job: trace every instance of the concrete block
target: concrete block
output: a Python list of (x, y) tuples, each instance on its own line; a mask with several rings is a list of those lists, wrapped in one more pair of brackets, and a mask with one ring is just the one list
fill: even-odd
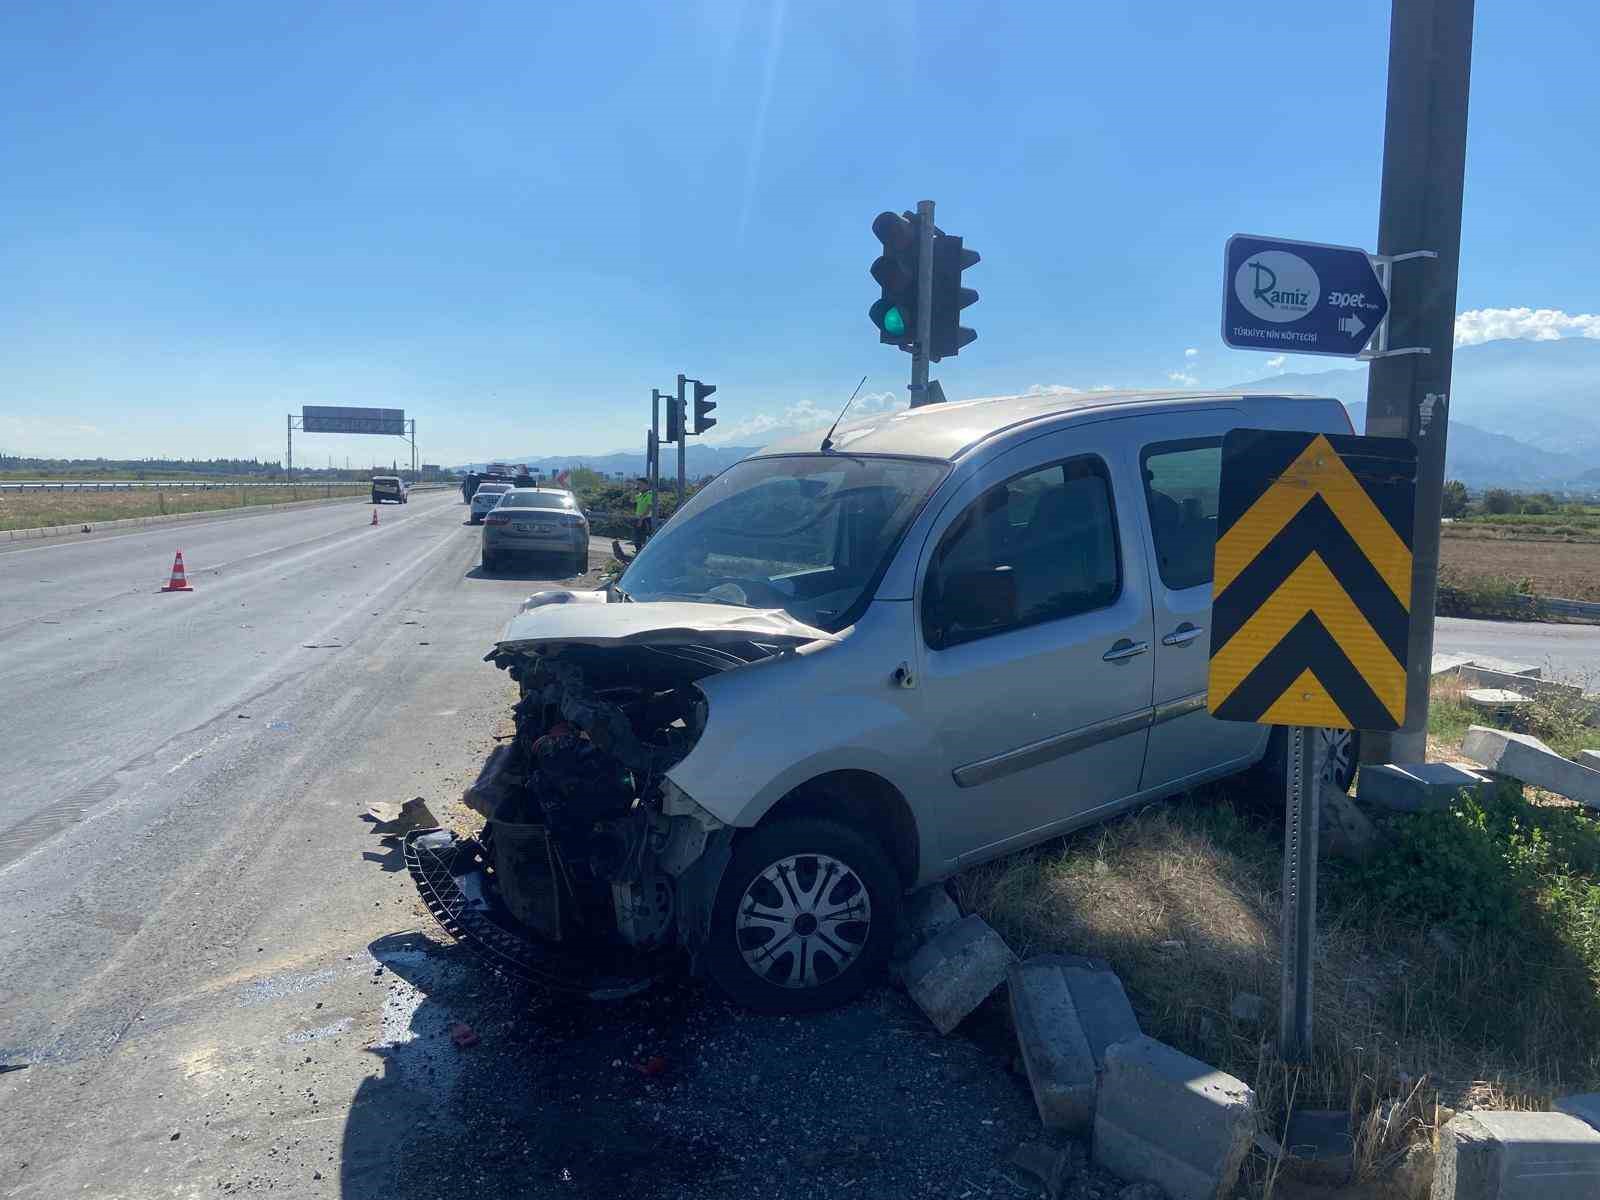
[(1111, 1045), (1142, 1035), (1139, 1024), (1119, 977), (1101, 960), (1067, 956), (1049, 956), (1060, 968), (1086, 1038), (1097, 1071), (1104, 1071), (1106, 1053)]
[(1033, 959), (1011, 966), (1007, 976), (1011, 1013), (1021, 1054), (1042, 1126), (1088, 1137), (1092, 1129), (1097, 1078), (1096, 1064), (1060, 964), (1046, 959)]
[(1471, 656), (1465, 654), (1441, 652), (1435, 651), (1432, 657), (1431, 664), (1431, 675), (1435, 677), (1457, 670), (1462, 666), (1471, 662)]
[(1600, 1133), (1577, 1117), (1562, 1113), (1502, 1112), (1476, 1111), (1455, 1116), (1439, 1132), (1440, 1151), (1432, 1187), (1432, 1200), (1591, 1200), (1600, 1194)]
[(904, 967), (902, 975), (908, 994), (942, 1034), (949, 1034), (999, 986), (1016, 957), (1000, 936), (977, 915), (970, 915), (941, 931), (921, 948)]
[(902, 907), (900, 926), (892, 958), (898, 960), (908, 959), (930, 939), (944, 929), (960, 920), (962, 914), (941, 883), (917, 890), (906, 898)]
[(1562, 795), (1590, 807), (1600, 807), (1600, 770), (1581, 765), (1558, 754), (1534, 736), (1474, 725), (1470, 727), (1463, 742), (1462, 753), (1494, 771)]
[(1377, 832), (1371, 821), (1358, 807), (1351, 797), (1333, 787), (1322, 787), (1320, 794), (1320, 824), (1322, 849), (1329, 856), (1360, 862), (1368, 858), (1377, 845)]
[(1297, 1110), (1291, 1111), (1282, 1145), (1287, 1157), (1284, 1170), (1286, 1174), (1299, 1180), (1337, 1186), (1347, 1182), (1354, 1168), (1354, 1145), (1347, 1110)]
[(1519, 692), (1504, 688), (1479, 687), (1463, 689), (1462, 696), (1463, 701), (1483, 715), (1505, 719), (1511, 719), (1527, 713), (1532, 707), (1534, 699)]
[(1214, 1200), (1231, 1195), (1256, 1130), (1255, 1096), (1250, 1088), (1241, 1081), (1153, 1039), (1143, 1036), (1113, 1045), (1107, 1052), (1094, 1126), (1093, 1156), (1096, 1163), (1125, 1179), (1157, 1183), (1174, 1200)]
[(1470, 664), (1460, 668), (1459, 677), (1464, 687), (1503, 689), (1528, 695), (1575, 701), (1582, 697), (1582, 689), (1575, 685), (1545, 680), (1535, 676), (1519, 675)]
[(1527, 678), (1538, 679), (1543, 675), (1540, 667), (1504, 659), (1489, 655), (1474, 654), (1470, 658), (1470, 665), (1486, 670)]
[(1265, 1021), (1267, 1010), (1266, 1001), (1262, 996), (1252, 993), (1237, 993), (1230, 1003), (1230, 1015), (1234, 1020), (1243, 1024), (1258, 1025)]
[(1492, 781), (1466, 764), (1433, 762), (1413, 764), (1376, 764), (1363, 766), (1359, 775), (1359, 795), (1361, 802), (1400, 812), (1442, 811), (1448, 809), (1457, 795), (1464, 790), (1478, 797), (1487, 797), (1493, 790)]
[(1555, 1110), (1578, 1118), (1600, 1131), (1600, 1093), (1571, 1094), (1554, 1100)]

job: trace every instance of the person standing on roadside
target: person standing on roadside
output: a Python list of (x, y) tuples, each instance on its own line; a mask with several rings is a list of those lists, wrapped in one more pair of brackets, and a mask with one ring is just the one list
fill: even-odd
[(477, 472), (471, 470), (468, 474), (464, 485), (465, 489), (467, 502), (470, 503), (479, 486), (480, 478)]
[(637, 481), (634, 502), (633, 538), (636, 550), (641, 550), (650, 533), (649, 526), (651, 510), (653, 505), (654, 494), (650, 487), (648, 479), (640, 477)]

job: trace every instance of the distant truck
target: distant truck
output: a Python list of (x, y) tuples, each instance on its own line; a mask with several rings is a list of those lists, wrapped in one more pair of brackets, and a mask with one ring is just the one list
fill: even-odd
[(405, 483), (399, 476), (373, 476), (371, 483), (372, 504), (388, 502), (404, 504), (408, 502), (407, 488)]

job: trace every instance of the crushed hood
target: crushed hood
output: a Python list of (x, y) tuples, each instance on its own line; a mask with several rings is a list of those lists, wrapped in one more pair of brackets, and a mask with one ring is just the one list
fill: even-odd
[(503, 630), (496, 650), (513, 651), (566, 644), (611, 647), (625, 646), (720, 645), (755, 643), (770, 646), (793, 646), (818, 641), (837, 641), (837, 636), (797, 620), (782, 609), (755, 609), (718, 604), (679, 601), (607, 603), (605, 592), (554, 590), (532, 594)]

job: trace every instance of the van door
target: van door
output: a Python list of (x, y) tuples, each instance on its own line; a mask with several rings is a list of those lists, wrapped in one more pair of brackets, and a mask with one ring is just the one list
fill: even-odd
[(938, 844), (952, 857), (986, 857), (1037, 840), (1137, 791), (1150, 715), (1153, 657), (1142, 531), (1127, 456), (1114, 454), (1107, 423), (1042, 436), (998, 457), (956, 491), (931, 530), (919, 570), (915, 608), (922, 638), (921, 698), (940, 772), (956, 786), (939, 806)]
[(1145, 529), (1143, 535), (1153, 569), (1149, 572), (1154, 616), (1154, 714), (1141, 790), (1170, 787), (1174, 790), (1239, 769), (1260, 753), (1268, 732), (1259, 725), (1216, 720), (1205, 710), (1210, 648), (1209, 621), (1222, 435), (1241, 421), (1241, 414), (1230, 409), (1186, 414), (1159, 422), (1137, 422), (1145, 437), (1137, 449)]

